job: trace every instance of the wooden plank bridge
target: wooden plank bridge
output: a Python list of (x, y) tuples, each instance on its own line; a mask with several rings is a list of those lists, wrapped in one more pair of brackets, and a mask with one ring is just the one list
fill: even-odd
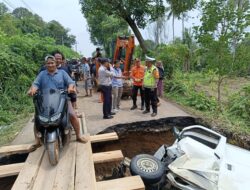
[[(60, 154), (60, 158), (59, 163), (55, 166), (50, 165), (46, 152), (43, 146), (35, 150), (33, 145), (19, 145), (0, 147), (0, 155), (8, 155), (18, 153), (25, 153), (30, 152), (25, 162), (24, 163), (12, 164), (0, 166), (0, 177), (4, 177), (18, 175), (18, 176), (11, 190), (74, 190), (72, 189), (79, 190), (144, 190), (145, 188), (140, 176), (132, 176), (116, 179), (104, 181), (96, 181), (94, 164), (120, 161), (124, 158), (121, 150), (96, 153), (92, 153), (91, 143), (99, 143), (109, 141), (118, 140), (118, 137), (116, 133), (107, 133), (109, 134), (96, 135), (90, 136), (90, 141), (85, 144), (79, 143), (75, 141), (70, 142), (70, 144), (64, 148)], [(82, 129), (86, 134), (86, 128), (85, 117), (81, 121)]]

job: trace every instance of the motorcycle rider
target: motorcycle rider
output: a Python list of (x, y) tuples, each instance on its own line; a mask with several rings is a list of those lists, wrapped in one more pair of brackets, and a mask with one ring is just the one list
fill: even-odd
[[(39, 74), (34, 81), (28, 92), (29, 96), (34, 96), (38, 89), (51, 89), (49, 88), (56, 89), (67, 89), (68, 93), (75, 93), (75, 83), (65, 71), (57, 68), (56, 62), (54, 57), (50, 55), (46, 56), (45, 60), (46, 64), (46, 70), (43, 71), (39, 73)], [(80, 125), (76, 114), (74, 110), (70, 101), (68, 101), (68, 109), (70, 117), (70, 121), (76, 133), (76, 140), (82, 143), (86, 143), (89, 139), (85, 136), (81, 136), (80, 133)], [(38, 147), (40, 144), (38, 137), (35, 135), (36, 143)]]
[[(57, 69), (61, 69), (65, 71), (71, 78), (72, 72), (70, 66), (64, 63), (65, 58), (63, 54), (59, 51), (56, 51), (52, 53), (52, 57), (53, 56), (55, 57), (56, 65), (57, 65)], [(73, 108), (76, 109), (77, 107), (77, 97), (76, 93), (69, 93), (68, 95), (71, 101)]]

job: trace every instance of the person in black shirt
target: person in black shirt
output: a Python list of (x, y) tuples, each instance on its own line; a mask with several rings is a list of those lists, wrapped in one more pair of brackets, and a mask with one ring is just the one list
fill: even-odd
[[(70, 66), (65, 63), (65, 59), (64, 55), (60, 52), (58, 51), (56, 51), (51, 54), (55, 57), (57, 68), (57, 69), (61, 69), (64, 70), (72, 79), (71, 75), (72, 77), (72, 71), (70, 67)], [(68, 95), (71, 101), (73, 108), (76, 109), (77, 107), (76, 105), (77, 97), (76, 93), (69, 93)]]
[(96, 48), (96, 55), (93, 57), (96, 58), (102, 57), (101, 50), (100, 48)]
[(158, 97), (163, 97), (163, 87), (164, 73), (164, 69), (163, 65), (161, 61), (158, 61), (156, 64), (156, 66), (159, 72), (159, 79), (157, 85), (157, 102), (159, 106), (159, 102), (160, 102)]

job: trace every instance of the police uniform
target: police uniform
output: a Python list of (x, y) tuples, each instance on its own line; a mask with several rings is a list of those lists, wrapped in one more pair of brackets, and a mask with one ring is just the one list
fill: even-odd
[[(143, 84), (145, 91), (145, 103), (146, 109), (143, 113), (145, 114), (150, 112), (150, 103), (153, 111), (152, 116), (156, 116), (157, 112), (157, 84), (159, 77), (159, 73), (157, 67), (153, 65), (150, 66), (152, 67), (148, 67), (146, 68), (144, 77)], [(154, 58), (146, 57), (146, 62), (152, 62), (152, 65), (155, 60)]]

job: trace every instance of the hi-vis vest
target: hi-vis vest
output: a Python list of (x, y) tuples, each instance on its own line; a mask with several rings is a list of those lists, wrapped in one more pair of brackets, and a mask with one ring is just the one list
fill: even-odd
[(153, 64), (150, 69), (147, 68), (145, 72), (144, 79), (144, 84), (143, 82), (144, 87), (149, 88), (156, 88), (156, 79), (154, 77), (153, 72), (156, 68), (157, 69)]

